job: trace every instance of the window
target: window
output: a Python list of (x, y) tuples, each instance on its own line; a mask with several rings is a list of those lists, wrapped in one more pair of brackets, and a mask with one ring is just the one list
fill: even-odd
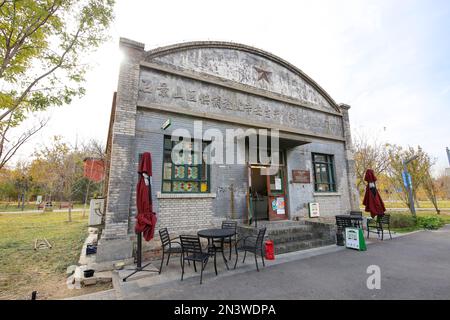
[[(209, 165), (206, 165), (202, 155), (207, 143), (202, 141), (202, 153), (193, 151), (193, 142), (183, 140), (186, 149), (190, 150), (185, 159), (181, 164), (176, 164), (172, 162), (172, 156), (171, 158), (172, 148), (180, 142), (172, 141), (170, 136), (164, 136), (164, 143), (163, 173), (162, 186), (162, 193), (205, 193), (209, 192)], [(202, 159), (200, 164), (196, 164), (198, 159)]]
[(314, 173), (314, 177), (315, 191), (318, 192), (336, 192), (336, 181), (335, 183), (333, 156), (324, 154), (314, 154), (313, 152), (312, 156)]

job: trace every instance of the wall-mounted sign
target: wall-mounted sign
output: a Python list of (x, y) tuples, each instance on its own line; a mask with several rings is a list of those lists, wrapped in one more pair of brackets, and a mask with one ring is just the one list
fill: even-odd
[(309, 203), (309, 217), (311, 218), (318, 217), (320, 216), (319, 203)]
[(167, 128), (171, 125), (171, 119), (169, 118), (162, 124), (161, 129), (165, 130)]
[(293, 180), (291, 180), (295, 183), (302, 183), (309, 184), (310, 182), (310, 171), (308, 170), (292, 170), (292, 174)]
[(362, 229), (360, 228), (346, 228), (345, 231), (345, 239), (346, 247), (348, 248), (355, 249), (360, 251), (364, 251), (366, 250), (366, 246)]
[(281, 178), (275, 178), (275, 190), (280, 190), (282, 189)]

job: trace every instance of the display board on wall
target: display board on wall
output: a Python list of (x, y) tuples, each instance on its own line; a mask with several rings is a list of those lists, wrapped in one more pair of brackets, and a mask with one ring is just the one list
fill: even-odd
[(310, 171), (308, 170), (292, 170), (292, 174), (293, 180), (291, 180), (295, 183), (302, 183), (309, 184), (311, 180), (310, 179)]
[(312, 218), (316, 217), (320, 217), (320, 212), (319, 203), (309, 203), (309, 217)]

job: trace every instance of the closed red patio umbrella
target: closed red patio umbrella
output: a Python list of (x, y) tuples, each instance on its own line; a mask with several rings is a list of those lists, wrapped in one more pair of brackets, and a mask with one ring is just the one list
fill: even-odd
[(152, 263), (150, 262), (142, 267), (142, 235), (146, 241), (150, 241), (153, 238), (157, 220), (156, 214), (152, 208), (151, 185), (152, 168), (151, 153), (145, 152), (140, 157), (139, 167), (138, 171), (139, 177), (138, 183), (136, 189), (136, 200), (137, 210), (135, 230), (137, 237), (137, 261), (136, 268), (133, 273), (130, 274), (122, 280), (125, 281), (134, 274), (141, 271), (154, 272), (159, 272), (159, 270), (145, 270), (146, 267)]
[(375, 183), (377, 179), (372, 169), (367, 169), (364, 180), (367, 182), (365, 194), (363, 201), (363, 205), (365, 205), (365, 211), (370, 213), (373, 218), (378, 215), (383, 216), (386, 210), (383, 201), (380, 196)]
[(136, 202), (137, 208), (137, 212), (135, 230), (136, 233), (143, 233), (144, 239), (149, 242), (153, 237), (157, 220), (156, 215), (152, 208), (151, 187), (152, 166), (151, 155), (149, 152), (144, 152), (140, 160), (138, 173), (139, 175), (139, 180), (137, 186)]

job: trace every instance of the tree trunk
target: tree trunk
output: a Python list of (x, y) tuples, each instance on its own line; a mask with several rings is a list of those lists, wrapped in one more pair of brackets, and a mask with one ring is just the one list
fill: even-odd
[(72, 222), (72, 218), (71, 211), (72, 209), (71, 202), (72, 204), (71, 197), (69, 197), (68, 213), (69, 222)]
[(83, 211), (82, 217), (85, 218), (85, 214), (87, 203), (88, 200), (90, 187), (91, 182), (90, 179), (87, 185), (87, 188), (85, 196), (84, 206)]

